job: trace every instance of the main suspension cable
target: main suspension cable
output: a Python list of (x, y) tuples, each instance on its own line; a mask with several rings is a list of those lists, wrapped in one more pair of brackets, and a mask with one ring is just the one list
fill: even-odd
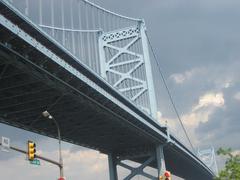
[(185, 136), (186, 136), (193, 151), (194, 152), (195, 150), (191, 141), (189, 137), (182, 121), (175, 104), (171, 94), (170, 89), (169, 89), (164, 76), (159, 63), (156, 55), (154, 51), (153, 47), (151, 43), (148, 35), (146, 31), (146, 36), (151, 50), (153, 54), (154, 60), (156, 61), (157, 65), (159, 71), (163, 82), (166, 89), (167, 93), (169, 97), (174, 110), (180, 123), (183, 130), (185, 134)]

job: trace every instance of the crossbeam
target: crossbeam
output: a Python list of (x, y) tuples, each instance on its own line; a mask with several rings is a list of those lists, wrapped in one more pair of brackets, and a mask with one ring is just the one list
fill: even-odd
[[(112, 154), (108, 155), (109, 169), (110, 180), (117, 180), (117, 171), (116, 167), (119, 166), (126, 169), (130, 171), (130, 174), (123, 178), (123, 180), (130, 180), (134, 178), (135, 176), (140, 175), (147, 178), (147, 179), (156, 180), (160, 178), (166, 170), (165, 162), (164, 157), (164, 153), (163, 151), (164, 145), (159, 145), (155, 147), (156, 151), (154, 152), (147, 152), (145, 158), (146, 156), (146, 160), (139, 165), (138, 167), (134, 167), (122, 161), (127, 159), (122, 159), (119, 157), (113, 156)], [(157, 177), (151, 174), (144, 171), (145, 168), (151, 166), (152, 162), (153, 163), (156, 162), (157, 162), (157, 170), (158, 172)]]
[(118, 165), (122, 167), (126, 168), (132, 172), (128, 175), (128, 176), (123, 179), (125, 180), (129, 180), (136, 176), (137, 175), (141, 175), (150, 179), (155, 179), (155, 177), (143, 171), (145, 167), (149, 166), (150, 163), (154, 161), (155, 157), (153, 154), (152, 156), (148, 158), (145, 162), (138, 167), (136, 168), (134, 168), (122, 162), (119, 162)]

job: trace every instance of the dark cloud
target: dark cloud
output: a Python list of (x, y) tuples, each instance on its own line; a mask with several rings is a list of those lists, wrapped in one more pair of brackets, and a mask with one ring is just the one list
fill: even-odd
[[(197, 137), (201, 142), (201, 146), (206, 147), (212, 145), (217, 148), (221, 146), (226, 147), (240, 148), (240, 144), (238, 140), (240, 136), (240, 127), (239, 119), (240, 115), (239, 108), (239, 103), (233, 97), (235, 92), (240, 91), (240, 87), (236, 85), (240, 83), (240, 73), (239, 69), (240, 65), (240, 26), (239, 22), (240, 12), (240, 2), (236, 0), (191, 1), (187, 0), (183, 1), (172, 0), (168, 1), (142, 0), (133, 0), (129, 1), (125, 0), (118, 1), (106, 0), (94, 0), (99, 4), (116, 12), (130, 16), (144, 18), (146, 22), (148, 31), (163, 71), (165, 75), (177, 107), (182, 115), (190, 112), (193, 106), (197, 104), (200, 97), (209, 92), (218, 93), (223, 91), (225, 102), (224, 108), (217, 108), (210, 116), (208, 122), (200, 124), (196, 131)], [(170, 103), (159, 74), (155, 71), (155, 80), (157, 88), (157, 100), (159, 108), (165, 117), (176, 118)], [(194, 69), (199, 71), (191, 76), (192, 77), (180, 84), (176, 84), (170, 76), (177, 73), (183, 74)]]
[(231, 147), (235, 149), (240, 149), (240, 144), (237, 139), (239, 139), (236, 137), (240, 137), (240, 118), (239, 120), (240, 114), (239, 109), (240, 101), (234, 98), (234, 96), (238, 91), (240, 88), (239, 84), (230, 88), (225, 90), (224, 93), (225, 101), (225, 105), (224, 107), (217, 110), (209, 117), (209, 121), (204, 123), (201, 123), (197, 130), (199, 137), (203, 140), (203, 144), (205, 144), (209, 142), (214, 142), (215, 147)]
[(239, 32), (240, 26), (238, 22), (238, 18), (240, 14), (239, 7), (239, 2), (233, 0), (228, 2), (224, 1), (183, 1), (179, 2), (174, 0), (170, 1), (150, 1), (136, 0), (128, 1), (96, 0), (96, 2), (116, 12), (135, 17), (141, 17), (146, 20), (147, 26), (149, 32), (154, 46), (167, 75), (189, 69), (195, 66), (205, 66), (219, 62), (228, 61), (229, 56), (239, 55), (238, 50), (240, 46), (240, 37)]

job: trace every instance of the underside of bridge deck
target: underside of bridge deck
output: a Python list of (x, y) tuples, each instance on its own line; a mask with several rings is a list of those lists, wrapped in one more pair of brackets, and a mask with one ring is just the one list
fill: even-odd
[[(54, 137), (56, 136), (55, 126), (43, 118), (41, 114), (45, 109), (52, 113), (58, 121), (61, 127), (62, 135), (63, 139), (105, 152), (112, 152), (121, 153), (120, 150), (135, 149), (140, 152), (150, 149), (154, 146), (154, 142), (147, 136), (136, 131), (138, 129), (130, 124), (123, 123), (117, 107), (115, 107), (114, 114), (107, 111), (104, 107), (108, 105), (114, 106), (100, 97), (82, 84), (77, 85), (83, 94), (78, 94), (68, 87), (58, 82), (51, 76), (45, 74), (35, 67), (21, 61), (21, 57), (1, 51), (0, 78), (0, 112), (1, 120), (15, 126), (45, 134)], [(61, 69), (53, 69), (55, 73), (61, 74), (64, 80), (73, 85), (75, 82), (74, 78), (66, 74)], [(100, 100), (96, 103), (101, 103), (102, 107), (85, 97), (89, 97), (93, 96)], [(51, 66), (43, 60), (42, 66)]]
[[(114, 152), (114, 155), (122, 159), (128, 159), (141, 163), (147, 160), (151, 155), (155, 153), (155, 147), (161, 141), (156, 141), (148, 131), (143, 128), (140, 123), (134, 123), (134, 119), (128, 114), (108, 100), (102, 97), (89, 87), (77, 80), (68, 73), (39, 54), (33, 51), (29, 51), (29, 47), (26, 47), (29, 54), (25, 57), (15, 51), (11, 44), (7, 43), (0, 43), (0, 121), (7, 124), (52, 137), (57, 137), (57, 132), (55, 126), (50, 122), (45, 120), (41, 115), (43, 111), (48, 110), (60, 124), (63, 140), (94, 149), (107, 154)], [(183, 157), (176, 155), (174, 151), (168, 151), (166, 146), (165, 155), (167, 169), (171, 170), (176, 174), (186, 178), (188, 174), (178, 168), (180, 163), (185, 161)], [(155, 159), (149, 165), (152, 167), (157, 167), (157, 163)], [(31, 62), (38, 62), (40, 66), (37, 66)], [(190, 164), (184, 168), (188, 169), (193, 164)], [(107, 110), (110, 105), (112, 110)], [(161, 143), (164, 144), (164, 139)]]

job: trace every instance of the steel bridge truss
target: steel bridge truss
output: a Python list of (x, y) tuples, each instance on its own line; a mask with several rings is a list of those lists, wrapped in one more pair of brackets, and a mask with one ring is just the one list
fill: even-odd
[(203, 150), (198, 149), (197, 154), (198, 157), (217, 175), (218, 175), (218, 169), (216, 161), (215, 152), (214, 148), (213, 147), (206, 149), (201, 149)]
[[(44, 80), (40, 89), (33, 89), (30, 93), (34, 94), (41, 90), (41, 97), (43, 97), (42, 91), (49, 90), (49, 93), (53, 93), (51, 89), (55, 89), (59, 94), (54, 93), (55, 96), (50, 103), (48, 99), (38, 99), (38, 96), (34, 96), (35, 100), (44, 102), (35, 107), (24, 108), (15, 112), (23, 115), (23, 121), (15, 120), (15, 124), (13, 125), (28, 129), (35, 121), (35, 114), (40, 114), (42, 110), (40, 106), (51, 103), (52, 101), (57, 102), (62, 96), (69, 95), (69, 91), (74, 94), (74, 98), (70, 99), (66, 96), (70, 104), (74, 104), (72, 101), (76, 102), (77, 110), (83, 117), (79, 123), (77, 115), (72, 115), (70, 123), (72, 127), (77, 128), (73, 131), (65, 126), (63, 129), (64, 140), (71, 142), (79, 143), (88, 147), (99, 150), (109, 155), (109, 162), (110, 180), (114, 180), (118, 179), (116, 166), (120, 166), (128, 169), (132, 172), (125, 179), (131, 179), (137, 175), (141, 175), (150, 179), (158, 179), (161, 174), (166, 170), (163, 151), (164, 147), (170, 149), (165, 149), (165, 157), (167, 162), (169, 158), (175, 156), (176, 149), (184, 154), (174, 159), (181, 164), (184, 160), (183, 155), (192, 158), (193, 162), (200, 164), (207, 177), (209, 177), (209, 171), (201, 162), (173, 137), (170, 138), (168, 129), (164, 130), (148, 116), (137, 108), (104, 82), (97, 76), (80, 63), (78, 63), (77, 58), (49, 36), (27, 19), (21, 16), (17, 16), (17, 20), (24, 20), (24, 26), (16, 24), (14, 17), (14, 13), (20, 13), (15, 9), (11, 15), (5, 6), (5, 14), (0, 14), (0, 23), (7, 35), (1, 39), (1, 47), (4, 51), (14, 54), (13, 60), (19, 68), (32, 75), (28, 79), (24, 78), (22, 84), (6, 85), (6, 88), (18, 88), (18, 86), (31, 85), (37, 81), (31, 81), (33, 76), (40, 81)], [(108, 82), (125, 95), (129, 93), (128, 95), (132, 101), (137, 102), (145, 95), (149, 100), (150, 113), (154, 118), (156, 115), (156, 101), (149, 54), (147, 44), (146, 29), (143, 21), (139, 21), (139, 24), (128, 28), (115, 30), (100, 34), (98, 38), (101, 64), (101, 74)], [(128, 152), (134, 145), (135, 151), (144, 155), (144, 159), (139, 159), (134, 155), (123, 152), (115, 152), (120, 149)], [(143, 171), (146, 166), (156, 167), (158, 171), (158, 178)], [(5, 104), (2, 108), (10, 108), (12, 105), (21, 106), (26, 103), (34, 103), (30, 98), (29, 100)], [(128, 159), (142, 164), (136, 168), (130, 166), (121, 161)], [(62, 115), (62, 104), (58, 103), (59, 107), (55, 113), (59, 113), (60, 122), (65, 123), (65, 116)], [(65, 36), (65, 31), (73, 30), (75, 28), (62, 26), (60, 30), (60, 34)], [(4, 60), (0, 77), (6, 76), (5, 72), (8, 67)], [(45, 134), (47, 128), (43, 129), (39, 128), (29, 130)], [(11, 5), (3, 0), (0, 5), (8, 6), (12, 8)], [(86, 104), (86, 102), (88, 103), (87, 109), (77, 105)], [(88, 107), (94, 109), (96, 114), (89, 112)], [(8, 112), (6, 118), (13, 116), (13, 112)], [(24, 72), (18, 70), (15, 74), (9, 76), (14, 76)], [(53, 132), (50, 130), (48, 136), (55, 137)], [(95, 130), (90, 127), (89, 121), (94, 124)], [(129, 81), (129, 87), (121, 86)], [(111, 133), (105, 133), (104, 126), (107, 130), (111, 130)], [(175, 169), (176, 173), (185, 175), (184, 172), (180, 172)], [(145, 108), (143, 103), (139, 103), (138, 106)], [(164, 146), (171, 141), (172, 146)], [(191, 163), (186, 163), (188, 167), (192, 167)], [(90, 138), (89, 131), (94, 132)], [(141, 148), (151, 149), (148, 151), (142, 150)], [(53, 28), (54, 22), (48, 27)], [(38, 59), (34, 53), (38, 53), (39, 57)], [(17, 65), (24, 64), (23, 68)], [(2, 87), (2, 91), (8, 90)], [(66, 107), (69, 104), (64, 101)], [(26, 111), (30, 113), (25, 116)], [(123, 154), (129, 157), (124, 158)], [(140, 70), (143, 74), (138, 74)], [(98, 118), (98, 113), (102, 116)], [(27, 71), (31, 70), (34, 74)], [(13, 19), (13, 22), (7, 18)], [(43, 14), (41, 10), (39, 14)], [(77, 102), (76, 96), (79, 98)], [(121, 66), (128, 66), (124, 68)], [(47, 106), (44, 105), (45, 110)]]
[(101, 74), (103, 78), (107, 80), (110, 84), (133, 102), (139, 107), (146, 112), (156, 119), (157, 111), (155, 94), (153, 81), (152, 74), (151, 64), (148, 50), (147, 41), (145, 33), (145, 27), (144, 22), (140, 22), (139, 25), (104, 33), (99, 37), (99, 48), (101, 64)]

